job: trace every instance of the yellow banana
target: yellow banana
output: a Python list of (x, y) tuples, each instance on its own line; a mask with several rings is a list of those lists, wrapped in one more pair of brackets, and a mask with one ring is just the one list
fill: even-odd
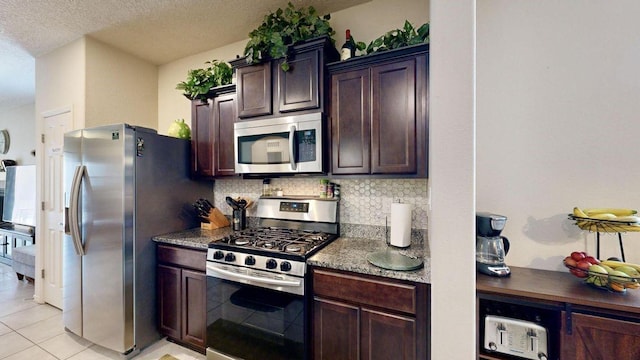
[(589, 217), (593, 217), (591, 216), (598, 214), (608, 213), (612, 214), (616, 216), (627, 216), (634, 215), (638, 213), (636, 209), (616, 208), (589, 208), (581, 210)]
[(599, 263), (603, 264), (615, 270), (617, 268), (621, 266), (628, 266), (640, 271), (640, 265), (636, 264), (628, 263), (620, 261), (612, 260), (604, 260)]
[(579, 208), (578, 207), (574, 207), (573, 210), (573, 215), (577, 217), (588, 218), (588, 215)]
[(617, 219), (617, 216), (611, 213), (598, 213), (596, 214), (588, 214), (589, 218), (593, 219), (602, 220), (610, 220)]
[(640, 217), (633, 215), (629, 215), (631, 216), (616, 216), (610, 219), (611, 220), (619, 222), (628, 223), (640, 223)]

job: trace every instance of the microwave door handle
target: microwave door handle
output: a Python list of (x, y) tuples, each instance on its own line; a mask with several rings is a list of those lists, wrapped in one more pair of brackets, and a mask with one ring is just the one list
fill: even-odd
[(297, 166), (294, 155), (294, 146), (296, 127), (295, 125), (291, 125), (290, 129), (289, 138), (289, 153), (291, 169), (296, 171)]
[(84, 248), (81, 240), (79, 220), (78, 216), (79, 208), (79, 200), (82, 181), (86, 168), (84, 165), (77, 167), (72, 182), (70, 198), (69, 221), (69, 225), (71, 236), (76, 252), (80, 256), (84, 256), (85, 254)]

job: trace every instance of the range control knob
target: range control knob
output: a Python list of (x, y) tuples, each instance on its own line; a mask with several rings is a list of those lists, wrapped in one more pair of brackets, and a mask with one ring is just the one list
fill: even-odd
[(214, 252), (213, 257), (215, 260), (219, 260), (223, 258), (224, 258), (224, 253), (222, 251), (218, 250)]
[(292, 267), (290, 263), (287, 261), (283, 261), (282, 263), (281, 261), (280, 267), (281, 271), (290, 271)]
[(266, 268), (269, 269), (273, 269), (277, 268), (277, 264), (276, 260), (272, 259), (269, 259), (266, 263)]
[(247, 256), (244, 261), (245, 265), (249, 265), (250, 266), (255, 265), (256, 261), (256, 259), (252, 256)]
[(224, 259), (226, 263), (227, 262), (234, 262), (236, 258), (234, 254), (230, 252), (231, 253), (227, 253)]

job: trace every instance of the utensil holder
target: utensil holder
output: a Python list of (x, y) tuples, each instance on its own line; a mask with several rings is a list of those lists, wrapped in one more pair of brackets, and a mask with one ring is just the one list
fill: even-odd
[(220, 212), (217, 208), (212, 208), (208, 215), (205, 219), (209, 220), (209, 222), (201, 222), (201, 229), (215, 229), (230, 226), (230, 223), (226, 216)]

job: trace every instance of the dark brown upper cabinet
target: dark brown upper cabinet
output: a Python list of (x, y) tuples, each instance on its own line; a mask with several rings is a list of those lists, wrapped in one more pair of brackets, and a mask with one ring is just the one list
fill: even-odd
[(327, 36), (310, 40), (302, 44), (294, 46), (292, 51), (287, 60), (290, 66), (289, 70), (285, 72), (281, 68), (282, 59), (277, 59), (254, 65), (247, 65), (245, 59), (241, 58), (231, 61), (232, 66), (236, 73), (237, 97), (237, 112), (240, 120), (286, 116), (294, 112), (303, 112), (324, 111), (326, 93), (328, 86), (325, 74), (325, 64), (338, 58), (338, 53)]
[(391, 175), (421, 177), (427, 177), (428, 144), (428, 45), (419, 45), (356, 58), (328, 65), (331, 81), (331, 151), (332, 175)]
[(198, 100), (192, 100), (192, 134), (191, 147), (192, 157), (191, 171), (193, 177), (201, 179), (212, 179), (216, 177), (235, 175), (234, 148), (233, 142), (234, 136), (234, 124), (238, 118), (237, 113), (235, 85), (231, 84), (213, 89), (210, 94), (211, 98), (206, 101)]

